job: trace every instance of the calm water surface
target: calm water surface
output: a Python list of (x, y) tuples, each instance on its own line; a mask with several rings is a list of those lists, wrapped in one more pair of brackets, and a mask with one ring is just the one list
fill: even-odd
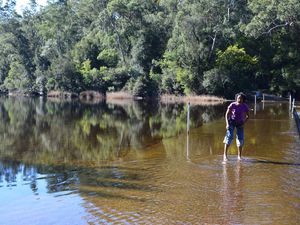
[(230, 149), (229, 163), (222, 165), (223, 138), (225, 131), (224, 113), (228, 103), (216, 106), (191, 106), (191, 129), (189, 137), (186, 132), (187, 107), (183, 104), (166, 104), (135, 102), (121, 102), (90, 104), (76, 102), (60, 102), (38, 99), (30, 99), (0, 98), (0, 224), (177, 224), (300, 224), (300, 140), (293, 117), (288, 111), (288, 104), (259, 104), (251, 114), (251, 118), (245, 128), (246, 140), (244, 152), (244, 159), (241, 163), (236, 160), (237, 149), (233, 144)]

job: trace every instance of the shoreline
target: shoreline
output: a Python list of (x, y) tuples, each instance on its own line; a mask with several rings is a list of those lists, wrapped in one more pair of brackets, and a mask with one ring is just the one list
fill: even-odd
[[(128, 92), (121, 91), (117, 92), (108, 92), (105, 94), (90, 90), (88, 91), (84, 91), (80, 93), (67, 92), (63, 91), (52, 91), (47, 94), (39, 94), (35, 93), (21, 92), (17, 91), (8, 93), (0, 93), (0, 96), (19, 97), (40, 97), (49, 99), (64, 100), (74, 100), (78, 99), (80, 102), (87, 103), (91, 104), (96, 103), (103, 101), (111, 102), (117, 102), (119, 103), (123, 101), (138, 101), (142, 100), (151, 101), (158, 101), (164, 104), (169, 104), (188, 103), (192, 105), (213, 105), (222, 104), (226, 102), (235, 101), (231, 99), (226, 99), (223, 97), (211, 95), (194, 95), (180, 96), (164, 94), (159, 96), (155, 98), (146, 98), (135, 96)], [(267, 95), (268, 97), (263, 100), (259, 100), (266, 103), (271, 102), (285, 102), (288, 100), (279, 96), (271, 95)]]
[(15, 93), (1, 94), (1, 96), (16, 97), (40, 97), (49, 99), (54, 100), (75, 100), (77, 99), (85, 103), (96, 103), (102, 101), (112, 102), (131, 101), (138, 101), (142, 100), (151, 101), (158, 101), (164, 104), (189, 103), (193, 105), (210, 105), (221, 104), (227, 101), (231, 101), (221, 97), (209, 95), (198, 95), (200, 96), (192, 95), (185, 96), (167, 95), (162, 95), (158, 97), (154, 98), (146, 98), (135, 96), (127, 92), (119, 91), (121, 92), (107, 92), (106, 95), (93, 91), (85, 91), (78, 94), (76, 93), (61, 91), (52, 91), (47, 94), (43, 95), (35, 95), (37, 94), (32, 95), (27, 93), (25, 94), (20, 94), (20, 92)]

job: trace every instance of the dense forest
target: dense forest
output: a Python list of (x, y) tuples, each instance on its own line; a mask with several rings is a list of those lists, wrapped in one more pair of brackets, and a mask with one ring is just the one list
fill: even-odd
[(49, 0), (46, 6), (40, 8), (34, 0), (20, 13), (16, 13), (16, 0), (0, 1), (0, 92), (17, 91), (45, 93), (53, 90), (68, 91), (78, 93), (85, 90), (94, 90), (103, 93), (123, 90), (137, 96), (150, 97), (166, 94), (186, 95), (191, 94), (211, 94), (220, 96), (231, 97), (238, 91), (248, 92), (254, 90), (258, 90), (286, 96), (289, 91), (300, 97), (300, 0), (147, 0), (143, 1), (133, 0)]

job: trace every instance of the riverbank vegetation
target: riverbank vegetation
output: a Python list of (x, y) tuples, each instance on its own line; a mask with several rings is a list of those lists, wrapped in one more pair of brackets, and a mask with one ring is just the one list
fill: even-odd
[(280, 1), (258, 0), (225, 1), (209, 0), (188, 1), (166, 0), (149, 0), (145, 1), (129, 0), (71, 0), (49, 1), (47, 6), (39, 7), (34, 0), (21, 13), (17, 14), (15, 0), (8, 0), (4, 3), (0, 0), (0, 92), (12, 92), (45, 94), (54, 91), (62, 91), (78, 93), (85, 91), (96, 91), (105, 95), (107, 92), (124, 91), (134, 96), (147, 97), (156, 97), (164, 94), (179, 95), (200, 95), (207, 94), (233, 98), (234, 93), (241, 91), (262, 90), (279, 95), (286, 95), (290, 91), (300, 98), (300, 3), (295, 0)]

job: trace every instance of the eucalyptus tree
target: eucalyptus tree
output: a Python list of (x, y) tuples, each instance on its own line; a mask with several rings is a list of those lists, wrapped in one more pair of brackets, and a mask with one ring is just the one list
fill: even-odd
[(31, 73), (34, 69), (31, 61), (32, 53), (29, 48), (30, 42), (27, 37), (22, 27), (22, 16), (16, 13), (16, 1), (7, 1), (0, 11), (0, 29), (1, 33), (0, 42), (0, 56), (1, 54), (0, 63), (0, 78), (1, 76), (0, 82), (5, 88), (10, 89), (18, 89), (23, 90), (31, 88), (31, 82), (33, 78)]
[[(269, 83), (270, 90), (276, 93), (284, 94), (288, 91), (296, 91), (300, 94), (300, 73), (299, 69), (300, 55), (299, 51), (300, 47), (300, 2), (296, 0), (289, 0), (285, 1), (275, 0), (253, 0), (249, 2), (248, 6), (252, 13), (251, 21), (245, 25), (241, 26), (241, 30), (249, 37), (254, 37), (256, 44), (256, 48), (259, 52), (262, 65), (266, 65), (262, 68), (261, 75), (264, 79), (264, 83)], [(262, 42), (257, 40), (263, 40)]]
[[(15, 10), (16, 2), (14, 1), (7, 1), (6, 0), (5, 5), (2, 0), (0, 2), (0, 34), (1, 32), (0, 41), (0, 53), (1, 57), (0, 58), (0, 84), (3, 84), (4, 79), (5, 79), (8, 74), (10, 62), (12, 58), (17, 58), (18, 56), (18, 52), (16, 48), (17, 40), (16, 36), (12, 32), (12, 26), (14, 26), (9, 24), (12, 23), (15, 19), (15, 14), (16, 16)], [(14, 23), (15, 24), (15, 28), (19, 26), (16, 20)]]
[(233, 46), (229, 46), (226, 50), (217, 52), (217, 57), (215, 65), (213, 69), (204, 72), (204, 79), (203, 84), (207, 92), (211, 94), (222, 96), (233, 99), (235, 94), (236, 93), (242, 91), (248, 91), (256, 89), (256, 72), (258, 68), (258, 59), (255, 57), (253, 57), (246, 53), (245, 49), (240, 48), (236, 45)]
[[(161, 81), (163, 90), (167, 92), (174, 91), (188, 93), (193, 92), (199, 94), (204, 92), (203, 81), (203, 73), (211, 68), (215, 59), (215, 55), (218, 48), (223, 49), (229, 44), (233, 44), (240, 33), (238, 30), (238, 24), (247, 19), (247, 16), (241, 16), (246, 9), (244, 5), (245, 1), (215, 1), (201, 0), (199, 1), (189, 0), (187, 1), (178, 1), (177, 6), (178, 11), (175, 18), (172, 36), (169, 40), (168, 47), (160, 64), (163, 72)], [(177, 89), (172, 88), (172, 86), (177, 87)]]
[(38, 64), (38, 69), (42, 71), (42, 74), (46, 74), (46, 87), (49, 89), (56, 89), (74, 91), (78, 89), (77, 87), (80, 82), (78, 79), (78, 74), (75, 69), (75, 66), (70, 56), (70, 51), (77, 41), (80, 40), (82, 34), (78, 28), (78, 19), (73, 11), (73, 5), (72, 1), (64, 1), (52, 2), (42, 9), (37, 18), (39, 21), (37, 27), (38, 34), (41, 40), (41, 46), (36, 57)]
[[(84, 78), (86, 86), (94, 89), (97, 87), (91, 87), (90, 83), (99, 84), (100, 89), (104, 87), (111, 90), (119, 90), (127, 83), (126, 88), (137, 93), (139, 95), (147, 95), (152, 93), (147, 91), (151, 89), (153, 83), (148, 75), (154, 59), (159, 60), (164, 51), (167, 38), (163, 21), (164, 19), (159, 12), (161, 12), (161, 7), (156, 2), (151, 0), (143, 2), (133, 0), (129, 1), (117, 0), (112, 0), (102, 3), (98, 15), (86, 30), (86, 34), (75, 46), (72, 52), (77, 65), (80, 65), (80, 70)], [(132, 90), (138, 90), (145, 89), (141, 92)]]

